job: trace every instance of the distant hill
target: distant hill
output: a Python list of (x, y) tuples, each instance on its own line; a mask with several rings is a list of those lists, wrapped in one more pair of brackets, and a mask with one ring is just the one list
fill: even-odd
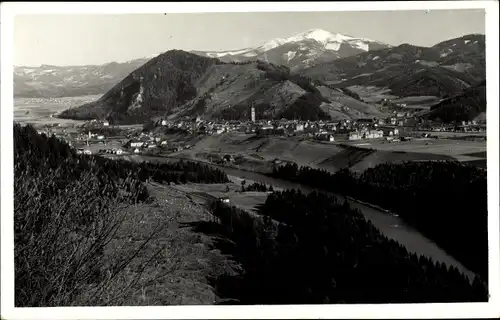
[(295, 118), (312, 120), (334, 118), (355, 118), (381, 115), (375, 108), (346, 94), (341, 89), (329, 88), (319, 82), (312, 83), (308, 78), (294, 74), (286, 67), (263, 62), (225, 63), (217, 59), (204, 57), (179, 50), (172, 50), (158, 56), (134, 71), (97, 101), (64, 111), (59, 116), (63, 118), (82, 119), (107, 119), (116, 123), (141, 123), (155, 117), (175, 118), (201, 116), (208, 119), (218, 118), (231, 119), (249, 119), (250, 105), (255, 105), (257, 118)]
[(478, 119), (485, 120), (486, 106), (486, 81), (482, 81), (479, 85), (467, 89), (455, 96), (443, 100), (431, 107), (431, 109), (429, 113), (424, 116), (429, 119), (434, 120), (439, 119), (445, 122), (466, 121), (470, 121)]
[(413, 96), (428, 96), (447, 97), (455, 95), (485, 79), (485, 36), (474, 34), (442, 42), (432, 47), (422, 47), (405, 44), (395, 47), (361, 53), (357, 55), (320, 64), (302, 71), (303, 75), (332, 84), (339, 87), (347, 87), (355, 85), (364, 86), (372, 86), (390, 89), (392, 94), (400, 97)]

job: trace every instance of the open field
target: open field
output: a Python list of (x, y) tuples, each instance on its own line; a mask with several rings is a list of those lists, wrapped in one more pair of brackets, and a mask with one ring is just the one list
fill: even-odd
[(56, 123), (66, 124), (83, 123), (80, 121), (65, 119), (51, 118), (50, 116), (66, 109), (78, 106), (91, 101), (97, 100), (101, 95), (90, 95), (88, 96), (57, 98), (52, 99), (40, 98), (14, 98), (14, 121), (22, 123), (31, 123), (35, 125), (40, 125)]
[(372, 103), (376, 103), (383, 99), (390, 99), (393, 103), (402, 104), (406, 104), (405, 108), (414, 109), (414, 108), (429, 109), (431, 105), (436, 104), (439, 100), (439, 98), (434, 96), (423, 96), (407, 97), (399, 98), (391, 93), (390, 89), (377, 87), (373, 86), (362, 86), (357, 85), (349, 87), (349, 89), (358, 94), (365, 102)]
[(371, 103), (380, 101), (382, 99), (394, 99), (398, 97), (392, 95), (390, 89), (386, 88), (381, 88), (373, 86), (364, 86), (354, 85), (347, 88), (359, 95), (364, 101)]
[(381, 140), (365, 141), (361, 142), (357, 141), (351, 141), (344, 144), (354, 146), (365, 148), (372, 148), (383, 151), (400, 152), (432, 154), (448, 156), (456, 158), (466, 154), (473, 153), (486, 152), (486, 143), (471, 141), (463, 141), (448, 139), (414, 139), (413, 141), (403, 142), (394, 142), (390, 143), (386, 141)]
[(246, 170), (262, 172), (270, 172), (274, 166), (273, 160), (278, 159), (316, 168), (321, 168), (334, 172), (342, 168), (349, 167), (357, 172), (381, 163), (392, 162), (432, 160), (451, 160), (468, 161), (485, 159), (480, 157), (470, 157), (469, 153), (486, 152), (486, 143), (482, 141), (474, 141), (443, 139), (418, 139), (408, 142), (398, 142), (390, 143), (384, 140), (371, 140), (339, 142), (320, 142), (300, 139), (296, 137), (285, 138), (277, 137), (258, 137), (254, 135), (240, 134), (228, 134), (217, 136), (207, 136), (195, 139), (179, 136), (173, 137), (174, 141), (186, 141), (192, 145), (192, 149), (184, 150), (171, 155), (198, 160), (212, 160), (219, 159), (225, 154), (233, 155), (235, 159), (232, 165)]
[(427, 131), (419, 131), (417, 130), (412, 132), (417, 133), (429, 133), (433, 136), (436, 136), (440, 138), (453, 139), (462, 139), (468, 137), (486, 138), (487, 134), (486, 132), (443, 132), (431, 131), (433, 132)]
[[(231, 204), (247, 211), (254, 211), (256, 206), (264, 203), (268, 195), (268, 192), (261, 192), (249, 191), (241, 192), (241, 183), (242, 179), (230, 176), (231, 183), (219, 184), (199, 184), (191, 183), (172, 186), (172, 188), (186, 193), (193, 197), (203, 197), (215, 199), (220, 198), (228, 198), (231, 202)], [(251, 184), (256, 181), (246, 180), (246, 186)], [(276, 191), (281, 189), (279, 188), (275, 188)]]
[(406, 97), (398, 99), (393, 99), (392, 101), (393, 103), (402, 104), (406, 104), (405, 108), (415, 108), (430, 109), (431, 106), (439, 102), (440, 98), (433, 96), (417, 96), (415, 97)]

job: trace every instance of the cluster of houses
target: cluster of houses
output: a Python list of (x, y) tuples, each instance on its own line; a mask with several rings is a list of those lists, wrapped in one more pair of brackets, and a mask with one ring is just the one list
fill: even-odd
[(100, 154), (112, 154), (121, 155), (125, 154), (125, 151), (120, 148), (113, 148), (111, 149), (101, 149), (97, 152)]
[[(287, 120), (262, 120), (254, 122), (250, 121), (203, 121), (198, 118), (196, 121), (184, 121), (170, 122), (163, 120), (157, 122), (158, 125), (168, 128), (176, 128), (186, 130), (187, 132), (216, 135), (234, 132), (249, 133), (255, 133), (259, 135), (300, 135), (313, 138), (318, 140), (335, 141), (334, 135), (343, 134), (349, 135), (349, 140), (366, 139), (375, 139), (399, 134), (397, 128), (384, 129), (380, 127), (386, 124), (386, 119), (361, 119), (355, 120), (345, 119), (337, 121), (309, 121)], [(146, 147), (138, 142), (137, 146)]]
[(131, 139), (125, 143), (124, 147), (131, 149), (132, 152), (136, 154), (142, 153), (144, 149), (153, 149), (162, 146), (167, 146), (168, 144), (167, 140), (161, 138), (152, 134), (145, 133), (143, 132), (137, 137)]
[(486, 124), (483, 122), (472, 120), (474, 121), (462, 121), (461, 124), (444, 124), (439, 122), (435, 122), (427, 121), (419, 125), (415, 128), (419, 131), (447, 132), (486, 132)]
[(349, 133), (348, 140), (373, 139), (376, 139), (381, 138), (384, 136), (384, 132), (381, 130), (370, 130), (365, 128), (359, 131), (357, 130)]
[(180, 129), (184, 130), (189, 133), (196, 133), (214, 135), (222, 134), (232, 132), (255, 132), (257, 125), (246, 125), (242, 122), (238, 121), (207, 121), (201, 120), (199, 117), (194, 120), (181, 120), (173, 122), (169, 122), (166, 120), (161, 120), (156, 122), (155, 125), (163, 127), (169, 129)]
[(169, 143), (165, 138), (160, 135), (156, 135), (153, 133), (148, 133), (142, 132), (137, 136), (133, 137), (124, 144), (123, 147), (129, 149), (131, 153), (139, 154), (150, 151), (153, 152), (160, 150), (170, 152), (177, 152), (182, 150), (191, 148), (191, 145), (187, 144), (177, 143)]
[(88, 149), (78, 148), (76, 151), (77, 154), (81, 154), (90, 155), (92, 154), (92, 151)]

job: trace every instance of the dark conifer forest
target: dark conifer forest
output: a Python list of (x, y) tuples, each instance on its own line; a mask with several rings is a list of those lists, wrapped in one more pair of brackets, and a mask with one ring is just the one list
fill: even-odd
[(275, 169), (271, 176), (301, 183), (313, 187), (349, 196), (381, 207), (398, 214), (411, 225), (435, 242), (471, 270), (479, 274), (486, 281), (488, 277), (487, 200), (487, 189), (486, 172), (478, 168), (461, 164), (457, 162), (410, 162), (401, 164), (384, 164), (368, 169), (358, 177), (345, 168), (334, 174), (321, 170), (289, 164)]

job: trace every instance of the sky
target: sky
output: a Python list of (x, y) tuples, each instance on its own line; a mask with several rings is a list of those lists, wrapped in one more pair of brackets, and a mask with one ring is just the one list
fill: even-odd
[(284, 38), (312, 29), (322, 29), (332, 32), (376, 40), (392, 45), (407, 43), (422, 46), (431, 46), (442, 41), (473, 33), (485, 34), (485, 11), (481, 9), (455, 9), (451, 10), (412, 11), (336, 12), (282, 12), (198, 13), (84, 15), (26, 15), (16, 16), (14, 20), (14, 65), (35, 66), (42, 64), (65, 66), (74, 65), (102, 64), (115, 61), (120, 62), (151, 55), (174, 49), (212, 51), (239, 49), (256, 46), (275, 38)]

